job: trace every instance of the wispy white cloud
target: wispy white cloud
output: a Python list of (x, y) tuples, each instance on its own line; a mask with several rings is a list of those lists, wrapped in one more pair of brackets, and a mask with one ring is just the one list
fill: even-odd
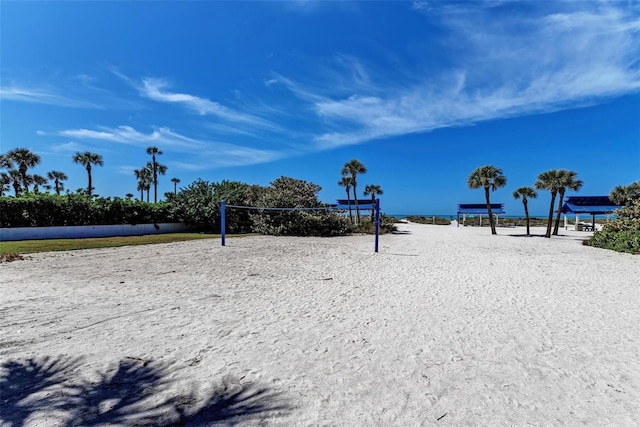
[(60, 94), (53, 90), (38, 88), (32, 88), (16, 86), (9, 86), (7, 87), (0, 87), (0, 100), (18, 101), (23, 102), (61, 106), (65, 107), (88, 108), (101, 108), (99, 105), (84, 101), (67, 97)]
[[(299, 99), (307, 103), (317, 115), (327, 123), (328, 130), (316, 135), (317, 148), (322, 149), (447, 127), (471, 124), (476, 122), (578, 107), (595, 103), (607, 98), (640, 91), (640, 17), (608, 3), (595, 4), (571, 3), (578, 10), (544, 11), (525, 17), (514, 14), (494, 14), (502, 2), (485, 2), (476, 7), (469, 3), (457, 3), (455, 13), (439, 13), (435, 19), (448, 30), (448, 40), (458, 51), (456, 63), (440, 73), (427, 75), (417, 82), (412, 80), (407, 84), (389, 84), (376, 77), (376, 65), (362, 63), (357, 60), (339, 61), (338, 67), (349, 66), (342, 80), (330, 79), (323, 88), (315, 82), (299, 82), (287, 77), (276, 75), (266, 84), (284, 86)], [(350, 96), (335, 96), (335, 82), (343, 84), (346, 78), (354, 81)], [(414, 8), (423, 12), (429, 4), (415, 4)]]
[(260, 127), (269, 128), (275, 128), (274, 124), (260, 117), (234, 110), (219, 103), (208, 99), (189, 94), (183, 93), (171, 92), (167, 90), (169, 86), (166, 80), (154, 78), (147, 78), (142, 80), (142, 84), (139, 88), (141, 94), (149, 99), (160, 102), (181, 104), (201, 115), (212, 115), (224, 121), (247, 124)]
[[(191, 138), (180, 134), (166, 127), (154, 129), (151, 133), (143, 133), (129, 126), (121, 126), (114, 128), (103, 127), (96, 129), (72, 129), (60, 131), (57, 135), (85, 140), (96, 140), (114, 143), (141, 146), (145, 147), (151, 145), (160, 147), (164, 150), (169, 150), (193, 155), (198, 157), (192, 164), (197, 165), (202, 169), (209, 169), (213, 167), (242, 166), (269, 162), (281, 157), (285, 154), (276, 151), (237, 145), (224, 142)], [(187, 163), (183, 166), (187, 168)]]
[(51, 146), (51, 150), (54, 152), (73, 152), (82, 151), (86, 150), (86, 147), (76, 142), (71, 141), (65, 143), (55, 144)]
[(98, 130), (81, 128), (65, 130), (58, 132), (58, 135), (81, 139), (92, 139), (108, 141), (115, 143), (134, 145), (161, 145), (169, 147), (188, 149), (196, 149), (202, 146), (202, 142), (179, 134), (166, 127), (157, 128), (149, 133), (144, 133), (137, 130), (130, 126), (120, 126), (116, 128), (109, 128), (103, 127)]

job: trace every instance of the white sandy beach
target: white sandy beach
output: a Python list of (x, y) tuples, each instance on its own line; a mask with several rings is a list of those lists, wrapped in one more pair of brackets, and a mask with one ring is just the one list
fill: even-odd
[(561, 230), (562, 237), (524, 237), (524, 228), (498, 228), (498, 237), (485, 228), (401, 224), (397, 234), (380, 236), (380, 253), (373, 254), (373, 237), (315, 238), (246, 237), (228, 239), (226, 248), (217, 240), (30, 255), (27, 260), (0, 264), (0, 347), (1, 379), (0, 420), (7, 426), (99, 425), (232, 425), (457, 426), (640, 425), (640, 257), (583, 246), (579, 240), (590, 234)]

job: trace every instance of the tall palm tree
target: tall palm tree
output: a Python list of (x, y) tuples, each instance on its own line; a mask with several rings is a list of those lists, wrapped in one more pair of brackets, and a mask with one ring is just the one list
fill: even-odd
[(522, 186), (517, 189), (513, 192), (513, 196), (516, 200), (522, 197), (522, 202), (524, 207), (525, 217), (526, 221), (527, 235), (530, 235), (530, 221), (528, 209), (528, 199), (532, 199), (537, 197), (537, 193), (533, 188), (526, 186)]
[(82, 153), (78, 152), (74, 154), (72, 158), (75, 163), (82, 164), (86, 168), (88, 176), (88, 181), (87, 194), (91, 197), (93, 188), (92, 183), (92, 165), (96, 165), (103, 166), (104, 163), (102, 155), (85, 151), (87, 152)]
[(149, 193), (152, 181), (152, 171), (146, 167), (141, 169), (135, 169), (134, 174), (138, 181), (137, 190), (139, 190), (141, 195), (140, 201), (144, 201), (144, 191), (147, 191), (147, 202), (149, 202)]
[(551, 195), (551, 199), (548, 218), (547, 229), (545, 235), (546, 239), (551, 237), (551, 233), (553, 218), (553, 212), (555, 201), (558, 191), (561, 186), (561, 170), (548, 170), (538, 175), (537, 180), (534, 185), (536, 189), (545, 189), (550, 191)]
[(355, 158), (344, 164), (341, 173), (345, 176), (351, 176), (353, 189), (355, 207), (356, 209), (356, 213), (357, 223), (360, 223), (360, 216), (358, 204), (357, 193), (357, 175), (366, 173), (367, 169), (365, 165)]
[(152, 182), (154, 186), (154, 203), (157, 203), (157, 193), (158, 179), (158, 175), (164, 175), (168, 167), (157, 162), (156, 156), (164, 154), (156, 147), (147, 147), (146, 153), (152, 156), (152, 162), (148, 163), (148, 167), (150, 166), (152, 173)]
[(474, 170), (469, 176), (467, 182), (468, 187), (474, 189), (483, 188), (484, 190), (491, 230), (492, 234), (497, 234), (495, 226), (495, 221), (493, 217), (490, 200), (489, 190), (495, 191), (497, 189), (505, 186), (507, 182), (506, 178), (503, 174), (502, 170), (491, 165), (485, 165)]
[(577, 173), (578, 172), (565, 170), (560, 170), (559, 181), (558, 193), (560, 197), (558, 201), (556, 219), (552, 235), (558, 235), (558, 232), (561, 215), (561, 211), (564, 197), (566, 190), (578, 191), (583, 185), (583, 181), (576, 179)]
[(382, 195), (383, 191), (380, 185), (367, 185), (366, 187), (365, 185), (364, 195), (367, 196), (367, 195), (371, 195), (372, 202), (371, 215), (372, 220), (374, 220), (375, 210), (376, 196), (378, 195)]
[(28, 192), (29, 181), (27, 172), (29, 168), (32, 168), (39, 164), (41, 159), (40, 156), (32, 152), (26, 148), (16, 148), (6, 153), (5, 157), (9, 159), (9, 161), (18, 165), (18, 172), (20, 173), (22, 185), (25, 191)]
[(353, 217), (352, 213), (350, 196), (350, 192), (352, 185), (352, 177), (350, 176), (343, 176), (341, 180), (338, 183), (339, 186), (341, 186), (345, 187), (346, 192), (347, 196), (347, 200), (349, 209), (349, 214), (350, 222), (353, 223)]
[(62, 181), (67, 180), (68, 178), (66, 174), (60, 171), (50, 171), (47, 175), (49, 179), (54, 181), (54, 189), (57, 195), (60, 195), (61, 191), (65, 190), (64, 189), (64, 185)]
[(640, 198), (640, 180), (627, 186), (619, 185), (614, 188), (611, 192), (609, 196), (610, 200), (617, 205), (621, 205), (626, 206), (630, 205), (632, 200)]
[(179, 184), (181, 182), (180, 179), (174, 177), (174, 178), (171, 179), (171, 181), (174, 185), (174, 194), (177, 194), (177, 184)]
[(39, 193), (39, 187), (41, 186), (45, 186), (48, 182), (47, 178), (43, 176), (34, 173), (33, 177), (34, 193)]

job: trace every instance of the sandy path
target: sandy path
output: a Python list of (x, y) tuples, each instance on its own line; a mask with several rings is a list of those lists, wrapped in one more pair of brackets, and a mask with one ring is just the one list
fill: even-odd
[(381, 236), (380, 253), (374, 254), (371, 236), (326, 239), (253, 237), (230, 240), (224, 249), (214, 240), (170, 244), (35, 255), (24, 261), (0, 264), (0, 361), (4, 364), (0, 416), (8, 425), (54, 425), (58, 424), (169, 425), (181, 419), (189, 425), (234, 424), (341, 425), (640, 425), (640, 258), (582, 246), (578, 240), (584, 233), (565, 231), (560, 238), (516, 237), (522, 229), (499, 229), (500, 236), (490, 236), (487, 229), (401, 224), (399, 234)]

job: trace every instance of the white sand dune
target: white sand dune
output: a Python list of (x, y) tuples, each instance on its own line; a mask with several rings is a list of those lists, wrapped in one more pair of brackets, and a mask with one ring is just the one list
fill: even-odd
[(565, 231), (551, 239), (523, 236), (523, 228), (499, 228), (495, 237), (486, 229), (408, 224), (399, 225), (400, 233), (380, 237), (380, 252), (374, 255), (371, 235), (328, 239), (255, 237), (228, 239), (224, 249), (217, 240), (32, 255), (26, 260), (0, 265), (0, 360), (2, 367), (0, 418), (7, 425), (137, 425), (172, 425), (181, 421), (188, 425), (412, 425), (595, 425), (640, 426), (640, 257), (583, 246), (579, 240), (587, 233)]

